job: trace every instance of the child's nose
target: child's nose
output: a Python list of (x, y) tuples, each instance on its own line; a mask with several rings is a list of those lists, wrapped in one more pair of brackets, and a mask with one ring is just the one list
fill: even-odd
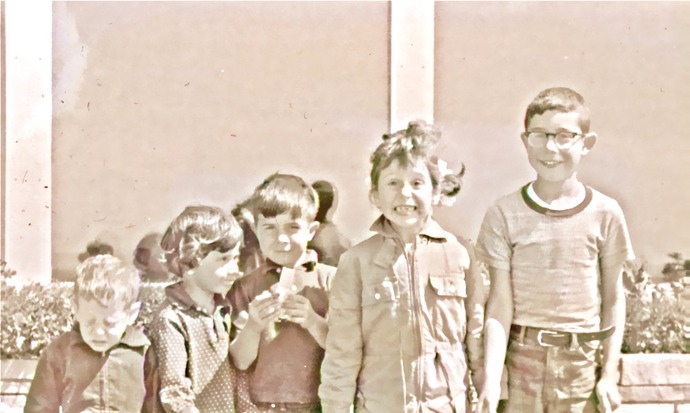
[(412, 187), (410, 184), (406, 183), (401, 186), (401, 194), (404, 196), (410, 196), (412, 193)]
[(105, 335), (106, 331), (105, 328), (101, 327), (97, 327), (95, 330), (95, 332), (98, 336), (102, 336)]
[(289, 242), (289, 238), (288, 234), (284, 232), (280, 232), (278, 235), (278, 241), (282, 243), (287, 243)]
[(239, 269), (238, 260), (232, 260), (226, 264), (225, 268), (228, 274), (235, 274), (239, 273)]
[(545, 149), (553, 152), (557, 152), (558, 151), (558, 147), (555, 141), (555, 139), (547, 139), (547, 140), (544, 146)]

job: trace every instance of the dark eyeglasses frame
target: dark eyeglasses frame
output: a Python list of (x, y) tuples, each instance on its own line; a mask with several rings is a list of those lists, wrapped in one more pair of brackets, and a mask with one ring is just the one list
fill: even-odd
[[(566, 131), (562, 131), (554, 133), (541, 132), (537, 131), (524, 131), (522, 134), (530, 146), (536, 148), (541, 148), (545, 147), (550, 139), (552, 138), (557, 148), (562, 149), (568, 149), (574, 145), (577, 141), (585, 136), (585, 134)], [(559, 135), (566, 140), (564, 142), (562, 138), (559, 142)]]

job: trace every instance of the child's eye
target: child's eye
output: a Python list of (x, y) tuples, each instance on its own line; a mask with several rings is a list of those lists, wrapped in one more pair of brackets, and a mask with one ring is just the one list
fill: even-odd
[(396, 186), (398, 185), (398, 181), (396, 180), (392, 180), (387, 183), (388, 186)]

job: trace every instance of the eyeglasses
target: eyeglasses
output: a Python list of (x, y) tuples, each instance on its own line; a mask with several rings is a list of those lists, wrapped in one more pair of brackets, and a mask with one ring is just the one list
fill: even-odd
[(529, 145), (535, 148), (542, 148), (546, 146), (549, 139), (553, 138), (555, 144), (558, 149), (568, 149), (584, 136), (584, 135), (578, 133), (566, 131), (561, 131), (556, 133), (536, 132), (524, 132), (523, 134), (526, 138)]

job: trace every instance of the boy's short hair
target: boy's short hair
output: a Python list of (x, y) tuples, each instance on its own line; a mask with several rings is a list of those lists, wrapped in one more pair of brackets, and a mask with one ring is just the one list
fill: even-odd
[(256, 217), (260, 214), (268, 218), (272, 218), (285, 213), (290, 213), (293, 219), (298, 218), (303, 218), (313, 222), (319, 207), (318, 195), (314, 189), (301, 178), (295, 175), (288, 174), (274, 173), (264, 180), (255, 190), (251, 203), (253, 212)]
[(78, 299), (95, 300), (105, 306), (115, 302), (122, 302), (127, 307), (136, 302), (138, 298), (140, 285), (140, 278), (135, 268), (127, 265), (113, 255), (103, 254), (85, 259), (76, 269), (77, 277), (74, 286), (75, 303)]
[(186, 270), (197, 268), (199, 264), (211, 251), (226, 252), (234, 248), (243, 241), (243, 232), (240, 226), (233, 216), (217, 207), (207, 206), (188, 206), (171, 223), (161, 239), (161, 245), (166, 259), (168, 270), (178, 276), (182, 276)]
[(317, 222), (326, 222), (328, 219), (328, 213), (332, 206), (337, 195), (337, 190), (334, 184), (325, 180), (319, 180), (312, 183), (312, 187), (316, 191), (318, 196), (319, 206), (315, 219)]
[(579, 122), (582, 133), (588, 133), (590, 128), (590, 112), (583, 97), (578, 93), (571, 89), (564, 87), (555, 87), (543, 90), (536, 96), (528, 106), (524, 121), (525, 130), (527, 130), (531, 119), (536, 115), (540, 115), (550, 110), (565, 112), (579, 112)]
[(148, 270), (150, 259), (158, 259), (150, 253), (160, 246), (162, 235), (159, 233), (152, 232), (145, 235), (139, 242), (135, 248), (133, 255), (133, 265), (139, 270), (144, 272)]

